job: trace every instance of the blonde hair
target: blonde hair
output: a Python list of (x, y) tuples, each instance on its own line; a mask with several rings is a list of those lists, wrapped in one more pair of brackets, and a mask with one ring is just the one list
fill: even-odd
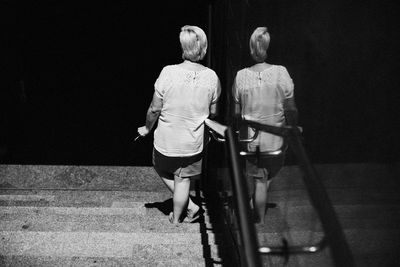
[(196, 26), (187, 25), (182, 27), (179, 37), (181, 45), (182, 51), (182, 59), (186, 60), (194, 61), (198, 61), (203, 59), (206, 53), (207, 49), (207, 38), (205, 32), (200, 28)]
[(267, 56), (267, 50), (269, 46), (270, 40), (270, 35), (269, 35), (267, 27), (257, 27), (253, 32), (250, 38), (250, 54), (255, 61), (258, 62), (263, 62), (266, 60)]

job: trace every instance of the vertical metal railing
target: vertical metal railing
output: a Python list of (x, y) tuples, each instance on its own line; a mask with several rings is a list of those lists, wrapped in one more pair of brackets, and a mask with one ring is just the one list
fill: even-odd
[(228, 155), (228, 160), (234, 196), (235, 196), (234, 201), (237, 211), (240, 237), (243, 245), (242, 262), (248, 267), (254, 267), (261, 266), (261, 260), (260, 255), (258, 252), (258, 242), (254, 225), (252, 222), (246, 181), (243, 177), (243, 173), (239, 161), (239, 154), (238, 150), (237, 137), (231, 127), (228, 127), (225, 132), (226, 144)]

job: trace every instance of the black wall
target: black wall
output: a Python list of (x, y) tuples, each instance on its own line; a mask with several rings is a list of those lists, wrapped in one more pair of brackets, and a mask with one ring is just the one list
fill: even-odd
[[(0, 155), (3, 163), (106, 165), (151, 165), (152, 136), (133, 143), (137, 127), (144, 124), (146, 111), (152, 95), (154, 82), (163, 66), (180, 62), (181, 56), (178, 37), (181, 25), (189, 24), (198, 25), (208, 32), (208, 9), (206, 1), (164, 1), (137, 3), (133, 1), (114, 1), (91, 4), (66, 1), (1, 1), (2, 42), (3, 46), (1, 66), (3, 77), (1, 81), (1, 128)], [(399, 160), (399, 145), (397, 129), (399, 109), (398, 105), (399, 35), (396, 24), (399, 8), (395, 1), (302, 1), (298, 0), (238, 1), (218, 0), (213, 2), (211, 46), (212, 66), (220, 76), (223, 88), (219, 121), (230, 124), (230, 88), (234, 74), (238, 69), (251, 64), (248, 54), (248, 39), (255, 26), (266, 25), (270, 30), (272, 39), (269, 54), (270, 63), (286, 65), (295, 83), (295, 94), (300, 114), (300, 125), (304, 127), (304, 142), (313, 162), (391, 162)]]
[(8, 16), (6, 29), (8, 48), (7, 69), (12, 66), (11, 76), (6, 77), (8, 94), (3, 98), (7, 105), (4, 110), (7, 114), (3, 124), (3, 144), (7, 143), (7, 153), (3, 161), (10, 163), (49, 164), (138, 165), (151, 165), (152, 136), (133, 144), (137, 127), (144, 125), (146, 112), (154, 90), (153, 85), (162, 67), (167, 64), (179, 63), (181, 59), (179, 39), (180, 28), (187, 24), (194, 24), (206, 29), (207, 24), (206, 7), (203, 3), (194, 1), (188, 3), (184, 1), (139, 2), (131, 1), (88, 2), (54, 1), (11, 1), (3, 4), (2, 12)]
[[(226, 102), (231, 98), (230, 89), (236, 71), (253, 63), (249, 55), (248, 40), (256, 26), (267, 26), (271, 35), (268, 62), (286, 66), (295, 83), (295, 96), (299, 111), (300, 124), (304, 129), (304, 143), (313, 162), (327, 163), (342, 162), (393, 162), (399, 160), (398, 124), (399, 104), (399, 31), (397, 27), (399, 6), (396, 1), (305, 1), (297, 0), (241, 1), (216, 1), (214, 17), (215, 49), (214, 54), (223, 55), (223, 59), (214, 66), (223, 77), (226, 88)], [(226, 113), (228, 119), (231, 111), (228, 107)]]

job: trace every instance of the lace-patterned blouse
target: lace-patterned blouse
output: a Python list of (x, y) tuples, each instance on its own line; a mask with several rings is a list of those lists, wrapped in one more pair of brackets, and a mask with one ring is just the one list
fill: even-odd
[[(240, 104), (241, 108), (241, 114), (244, 119), (275, 126), (282, 126), (285, 120), (284, 113), (284, 99), (293, 97), (294, 85), (292, 80), (287, 70), (284, 66), (276, 65), (272, 65), (259, 73), (248, 68), (241, 69), (237, 72), (233, 86), (233, 95), (235, 102)], [(254, 151), (258, 145), (261, 152), (268, 151), (273, 151), (278, 149), (282, 146), (283, 140), (281, 137), (264, 132), (260, 132), (256, 140), (248, 144), (249, 151)], [(250, 127), (248, 131), (249, 137), (253, 136), (254, 132)]]
[(185, 69), (178, 65), (168, 65), (163, 68), (154, 85), (155, 89), (155, 94), (162, 99), (162, 108), (154, 134), (154, 147), (161, 153), (167, 156), (175, 157), (180, 156), (191, 156), (202, 152), (203, 148), (204, 120), (209, 116), (210, 105), (218, 100), (220, 92), (218, 86), (219, 82), (216, 73), (207, 67), (199, 71), (193, 71)]

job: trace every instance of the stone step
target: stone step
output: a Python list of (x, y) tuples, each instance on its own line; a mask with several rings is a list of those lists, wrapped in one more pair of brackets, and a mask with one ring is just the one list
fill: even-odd
[[(400, 186), (397, 179), (400, 169), (400, 165), (397, 163), (392, 164), (366, 163), (351, 163), (343, 164), (337, 163), (335, 164), (314, 164), (314, 168), (318, 177), (319, 177), (326, 188), (341, 188), (345, 189), (356, 188), (367, 188), (374, 189), (378, 191), (382, 189), (399, 188)], [(299, 167), (294, 165), (295, 166), (285, 166), (276, 178), (281, 179), (280, 184), (276, 189), (282, 188), (293, 189), (300, 188), (304, 188), (304, 183), (301, 177), (303, 175)]]
[(2, 256), (0, 259), (0, 266), (9, 267), (21, 266), (40, 267), (63, 267), (67, 266), (80, 267), (89, 267), (87, 266), (96, 267), (143, 267), (147, 266), (156, 267), (166, 267), (189, 266), (193, 267), (216, 266), (224, 266), (217, 261), (213, 261), (212, 259), (198, 258), (189, 258), (181, 256), (174, 259), (153, 259), (152, 255), (149, 255), (149, 257), (145, 259), (126, 257), (79, 257), (75, 256), (69, 257), (43, 256)]
[[(0, 190), (0, 206), (6, 206), (10, 205), (17, 206), (36, 206), (40, 207), (45, 206), (53, 206), (66, 207), (70, 206), (91, 207), (101, 206), (102, 207), (110, 207), (116, 203), (133, 202), (143, 202), (150, 205), (172, 205), (172, 193), (165, 189), (164, 191), (113, 191), (69, 190)], [(197, 203), (204, 203), (204, 199), (197, 197), (195, 191), (191, 189), (190, 194), (191, 198)]]
[[(206, 224), (181, 224), (177, 226), (170, 225), (166, 216), (172, 205), (170, 193), (151, 167), (75, 166), (46, 166), (0, 165), (0, 231), (2, 240), (9, 240), (2, 247), (5, 251), (11, 245), (23, 250), (28, 247), (26, 254), (0, 253), (0, 265), (16, 266), (25, 260), (32, 262), (31, 266), (60, 266), (61, 260), (76, 266), (135, 266), (135, 262), (142, 266), (205, 266), (203, 262), (219, 261), (217, 240), (219, 234), (213, 232), (206, 212)], [(393, 262), (398, 259), (400, 244), (399, 220), (398, 165), (378, 164), (323, 164), (315, 167), (325, 186), (343, 227), (348, 241), (359, 266), (397, 266)], [(280, 244), (283, 236), (293, 245), (311, 244), (318, 241), (322, 236), (319, 220), (311, 207), (298, 167), (286, 165), (279, 176), (273, 180), (269, 201), (278, 206), (268, 210), (267, 225), (258, 230), (260, 244)], [(330, 266), (329, 249), (311, 256), (293, 255), (286, 264), (282, 258), (268, 256), (264, 266)], [(123, 239), (119, 240), (120, 234), (154, 241), (158, 238), (180, 241), (177, 245), (161, 243), (144, 243)], [(122, 245), (121, 254), (114, 253), (118, 256), (97, 255), (105, 248), (105, 243), (116, 248)], [(84, 247), (83, 251), (89, 251), (94, 245), (94, 252), (82, 255), (69, 246), (70, 242), (78, 248)], [(125, 250), (124, 244), (135, 252), (135, 257), (122, 255)], [(70, 241), (80, 234), (85, 237), (90, 235), (90, 241)], [(45, 254), (57, 248), (56, 240), (61, 244), (56, 254)], [(40, 189), (46, 188), (55, 190), (16, 190), (26, 188)], [(203, 253), (190, 252), (189, 245)], [(39, 252), (34, 255), (29, 254), (29, 250)], [(62, 244), (64, 235), (70, 235)], [(160, 249), (163, 258), (157, 256)], [(179, 235), (188, 235), (186, 240)], [(38, 244), (37, 249), (29, 246)], [(98, 241), (94, 241), (102, 238), (106, 241)]]
[[(151, 229), (155, 228), (152, 218), (157, 221), (162, 220), (167, 221), (166, 216), (168, 212), (163, 213), (160, 206), (164, 205), (172, 207), (171, 199), (167, 205), (163, 202), (150, 202), (146, 203), (133, 201), (151, 198), (156, 199), (167, 197), (170, 193), (150, 192), (103, 192), (98, 191), (80, 192), (55, 191), (50, 194), (45, 194), (46, 191), (41, 191), (36, 194), (22, 194), (14, 195), (6, 194), (0, 195), (2, 203), (18, 202), (21, 206), (11, 207), (0, 207), (0, 210), (10, 218), (12, 213), (17, 214), (22, 218), (36, 218), (39, 213), (48, 221), (68, 222), (62, 217), (68, 217), (72, 220), (85, 222), (91, 224), (86, 218), (94, 215), (105, 225), (107, 221), (106, 215), (113, 215), (115, 223), (119, 223), (128, 229), (126, 220), (138, 222), (134, 227), (143, 224), (147, 224), (145, 229)], [(278, 207), (268, 209), (267, 221), (264, 231), (279, 232), (286, 229), (299, 230), (307, 230), (311, 228), (319, 231), (321, 227), (317, 216), (304, 196), (304, 192), (297, 190), (288, 195), (276, 191), (271, 193), (271, 198)], [(391, 228), (398, 229), (399, 219), (398, 205), (377, 205), (373, 204), (363, 205), (357, 204), (353, 205), (336, 205), (335, 209), (344, 228)], [(24, 207), (35, 200), (42, 204), (43, 209), (39, 210), (40, 205)], [(152, 203), (153, 207), (159, 205), (158, 208), (144, 208), (147, 203)], [(20, 220), (18, 225), (23, 225), (24, 220)], [(206, 212), (206, 224), (209, 220)], [(346, 198), (351, 198), (353, 191)], [(367, 201), (367, 203), (375, 203), (375, 201)], [(37, 226), (38, 222), (30, 224)]]
[[(349, 188), (345, 189), (339, 188), (330, 188), (326, 190), (333, 205), (344, 205), (348, 204), (352, 205), (357, 204), (367, 205), (371, 204), (378, 205), (396, 205), (400, 204), (400, 195), (396, 188), (390, 188), (383, 190), (379, 190), (372, 188), (371, 189), (365, 188)], [(274, 187), (274, 183), (272, 183), (268, 198), (269, 198), (269, 202), (277, 203), (278, 202), (288, 202), (289, 205), (293, 205), (297, 203), (300, 205), (310, 204), (311, 202), (308, 193), (305, 189), (294, 189), (276, 190)]]
[[(42, 190), (0, 190), (0, 206), (24, 206), (47, 207), (53, 206), (62, 207), (71, 207), (75, 206), (84, 207), (130, 207), (136, 203), (144, 202), (147, 208), (155, 208), (172, 207), (172, 200), (170, 191), (158, 192), (120, 191), (85, 191), (63, 190), (52, 191)], [(375, 190), (357, 189), (340, 190), (342, 189), (331, 189), (327, 191), (334, 206), (356, 205), (379, 206), (393, 206), (400, 205), (400, 194), (395, 190), (380, 192)], [(311, 203), (305, 190), (280, 190), (269, 192), (269, 202), (274, 205), (278, 205), (282, 207), (311, 206)], [(191, 191), (190, 195), (194, 201), (206, 208), (205, 200), (202, 196), (197, 197), (195, 191)]]
[[(400, 244), (399, 239), (400, 233), (400, 229), (393, 230), (379, 229), (345, 229), (344, 232), (346, 239), (353, 254), (357, 262), (370, 254), (376, 255), (377, 257), (381, 257), (390, 255), (391, 260), (399, 259), (399, 252)], [(277, 246), (281, 246), (283, 238), (287, 240), (289, 246), (306, 246), (316, 244), (322, 239), (324, 235), (323, 232), (313, 231), (285, 231), (287, 232), (275, 233), (258, 233), (258, 241), (260, 246), (266, 246), (270, 247)], [(314, 254), (305, 256), (300, 256), (299, 259), (309, 258), (320, 253), (320, 252)], [(316, 266), (314, 265), (298, 265), (301, 266)], [(329, 250), (329, 247), (328, 247), (323, 250)], [(380, 265), (372, 265), (376, 267)]]
[(0, 231), (0, 238), (2, 241), (0, 245), (0, 255), (8, 257), (13, 256), (36, 257), (59, 257), (100, 258), (128, 258), (136, 261), (151, 260), (161, 262), (170, 260), (174, 261), (181, 260), (190, 260), (204, 263), (205, 256), (204, 252), (206, 248), (211, 259), (219, 260), (217, 246), (210, 246), (206, 244), (202, 245), (202, 238), (199, 234), (191, 233), (129, 233), (107, 232), (44, 232), (22, 231)]
[(57, 165), (0, 165), (0, 187), (5, 188), (35, 188), (58, 189), (62, 188), (71, 189), (83, 189), (88, 190), (95, 189), (99, 190), (106, 189), (110, 190), (155, 191), (165, 191), (165, 186), (152, 167), (143, 166), (91, 166)]
[[(105, 216), (107, 215), (127, 217), (137, 215), (143, 216), (147, 215), (147, 220), (152, 220), (153, 216), (157, 221), (161, 220), (168, 221), (167, 215), (172, 211), (173, 204), (170, 192), (144, 192), (136, 191), (132, 192), (92, 191), (80, 191), (82, 192), (67, 190), (57, 191), (49, 191), (43, 190), (34, 192), (27, 190), (2, 190), (0, 193), (0, 212), (9, 215), (13, 213), (30, 217), (34, 217), (41, 213), (42, 216), (49, 216), (49, 220), (56, 216), (80, 215), (85, 216), (95, 215), (100, 216)], [(207, 208), (203, 199), (198, 200), (194, 191), (191, 194), (193, 200), (205, 210), (204, 221), (210, 228)]]
[(355, 260), (356, 266), (363, 267), (363, 266), (372, 267), (384, 267), (382, 266), (389, 267), (400, 266), (400, 260), (399, 251), (390, 251), (390, 249), (387, 253), (383, 251), (363, 253), (358, 255), (355, 255)]
[[(165, 186), (151, 166), (86, 166), (52, 165), (0, 165), (0, 188), (37, 188), (58, 189), (62, 188), (71, 189), (101, 190), (106, 189), (110, 190), (153, 191), (165, 191)], [(318, 164), (314, 165), (316, 172), (325, 186), (329, 188), (373, 188), (379, 191), (384, 188), (395, 188), (399, 189), (400, 186), (397, 180), (400, 170), (400, 165), (397, 163), (390, 164), (368, 163), (338, 164)], [(299, 167), (295, 165), (283, 166), (281, 171), (274, 180), (275, 185), (273, 190), (296, 189), (304, 189), (304, 183), (302, 179), (302, 173)], [(229, 179), (229, 172), (225, 166), (219, 166), (217, 170), (220, 176), (223, 176)]]
[[(3, 242), (0, 246), (0, 262), (4, 261), (4, 266), (16, 266), (20, 262), (28, 261), (30, 266), (60, 266), (62, 262), (68, 262), (74, 266), (84, 266), (88, 264), (96, 266), (109, 266), (115, 263), (125, 266), (182, 266), (206, 266), (205, 262), (221, 262), (220, 251), (216, 234), (208, 222), (207, 209), (205, 215), (205, 222), (189, 224), (185, 223), (174, 225), (170, 224), (167, 215), (172, 208), (171, 192), (79, 191), (52, 191), (42, 190), (33, 192), (25, 190), (3, 190), (0, 195), (0, 238)], [(92, 260), (96, 261), (97, 265), (93, 264)]]
[(290, 267), (335, 267), (329, 250), (325, 249), (325, 250), (310, 254), (294, 254), (290, 255), (287, 259), (282, 256), (276, 256), (278, 255), (272, 256), (262, 255), (261, 258), (263, 267), (281, 266)]
[[(95, 231), (99, 232), (103, 231), (112, 232), (131, 232), (144, 233), (148, 232), (171, 233), (200, 233), (200, 223), (183, 223), (178, 226), (170, 223), (167, 216), (158, 211), (151, 210), (143, 208), (141, 203), (140, 209), (126, 208), (99, 208), (55, 207), (0, 207), (0, 230), (13, 231), (23, 230), (30, 231)], [(207, 214), (205, 214), (205, 222), (201, 222), (208, 230), (209, 239), (214, 239), (214, 234), (208, 222)]]
[[(287, 260), (283, 257), (273, 256), (262, 256), (262, 266), (268, 267), (275, 266), (298, 267), (333, 267), (335, 266), (332, 259), (330, 251), (327, 249), (316, 253), (308, 254), (299, 254), (291, 255)], [(400, 260), (398, 256), (392, 253), (380, 253), (368, 252), (370, 253), (359, 255), (354, 255), (355, 267), (362, 267), (366, 266), (371, 267), (386, 267), (399, 266)]]
[[(44, 231), (49, 228), (55, 231), (66, 229), (70, 231), (77, 231), (81, 229), (90, 229), (98, 231), (150, 231), (157, 229), (164, 231), (174, 230), (169, 223), (167, 217), (168, 212), (164, 213), (158, 209), (146, 208), (144, 202), (131, 202), (125, 201), (107, 202), (109, 206), (104, 208), (98, 204), (93, 207), (85, 207), (73, 206), (73, 201), (69, 201), (63, 206), (22, 206), (22, 201), (20, 206), (0, 206), (1, 227), (8, 230), (31, 229), (35, 231)], [(337, 205), (335, 208), (343, 229), (352, 229), (356, 228), (363, 229), (373, 228), (380, 229), (400, 229), (400, 211), (399, 206), (379, 205)], [(265, 225), (259, 230), (266, 232), (283, 232), (289, 230), (309, 230), (320, 231), (321, 227), (319, 219), (312, 207), (291, 200), (282, 203), (278, 203), (276, 207), (268, 209)], [(1, 195), (1, 197), (13, 198), (20, 200), (29, 200), (38, 195)], [(178, 229), (182, 231), (198, 231), (198, 226), (194, 224), (185, 224)], [(207, 228), (210, 228), (208, 215), (206, 210), (205, 221)], [(50, 199), (54, 199), (54, 196), (47, 195)]]
[[(337, 205), (334, 207), (340, 223), (343, 229), (400, 229), (400, 205)], [(263, 227), (263, 231), (272, 232), (278, 232), (285, 231), (288, 229), (296, 231), (297, 230), (305, 230), (310, 229), (318, 231), (322, 230), (322, 228), (320, 220), (314, 209), (310, 206), (302, 206), (298, 205), (294, 206), (280, 206), (280, 202), (277, 207), (268, 209)]]
[[(314, 167), (316, 174), (323, 184), (327, 189), (334, 188), (347, 190), (353, 188), (375, 189), (378, 192), (382, 190), (393, 189), (400, 189), (400, 185), (397, 178), (400, 176), (400, 164), (398, 163), (389, 164), (369, 163), (342, 164), (338, 163), (336, 164), (315, 164)], [(302, 177), (303, 173), (298, 165), (290, 165), (288, 166), (284, 166), (274, 179), (271, 185), (271, 190), (289, 190), (304, 189), (306, 188)], [(229, 170), (226, 166), (213, 171), (228, 187), (230, 183), (230, 175)]]
[[(136, 241), (132, 242), (133, 238), (129, 237), (122, 239), (124, 246), (118, 248), (116, 253), (111, 256), (112, 251), (103, 247), (104, 243), (110, 244), (116, 240), (121, 240), (121, 236), (111, 235), (102, 232), (97, 238), (89, 234), (76, 233), (75, 237), (71, 236), (67, 237), (64, 233), (56, 233), (57, 237), (53, 234), (48, 236), (42, 235), (36, 240), (23, 234), (29, 242), (20, 239), (18, 243), (18, 247), (23, 249), (21, 251), (9, 253), (2, 251), (2, 266), (18, 266), (14, 263), (21, 262), (26, 262), (33, 263), (28, 266), (61, 266), (60, 262), (73, 264), (73, 266), (82, 266), (85, 264), (91, 264), (91, 266), (110, 266), (109, 264), (119, 264), (117, 266), (129, 266), (135, 262), (138, 264), (156, 264), (153, 266), (171, 266), (167, 264), (180, 264), (176, 266), (211, 266), (213, 265), (204, 265), (205, 258), (200, 257), (202, 260), (201, 264), (192, 258), (183, 257), (184, 253), (191, 253), (183, 248), (177, 248), (150, 246), (153, 251), (143, 258), (132, 256), (126, 256), (130, 251), (137, 252), (143, 248), (150, 249), (143, 242), (141, 247), (137, 246)], [(383, 240), (382, 233), (378, 231), (368, 231), (366, 235), (357, 231), (346, 231), (346, 235), (354, 237), (349, 242), (358, 263), (376, 263), (368, 266), (394, 266), (387, 263), (393, 263), (398, 259), (396, 238), (388, 236)], [(332, 266), (329, 254), (329, 249), (309, 255), (292, 255), (284, 266)], [(304, 245), (308, 245), (319, 240), (323, 234), (316, 232), (312, 233), (308, 232), (292, 232), (285, 238), (289, 239), (289, 244)], [(280, 266), (279, 264), (284, 264), (284, 259), (276, 256), (264, 256), (265, 266), (271, 266), (266, 264), (275, 263), (272, 266)], [(268, 234), (268, 245), (279, 245), (282, 237), (283, 236)], [(176, 255), (178, 259), (166, 259), (152, 256), (161, 254), (160, 250), (165, 249), (169, 255)], [(368, 257), (365, 257), (365, 249), (358, 246), (360, 241), (366, 241)], [(94, 244), (95, 249), (91, 248), (90, 250), (82, 249), (82, 242), (85, 246), (88, 244)], [(18, 233), (14, 231), (11, 235), (17, 240)], [(90, 236), (87, 241), (81, 242), (82, 237)], [(382, 263), (386, 263), (386, 265), (375, 265), (377, 262)], [(384, 258), (380, 252), (381, 250), (385, 251)], [(34, 241), (35, 247), (28, 246)], [(152, 238), (146, 238), (147, 242), (152, 241)], [(64, 240), (68, 245), (64, 244), (59, 240)], [(99, 243), (98, 238), (105, 242)], [(8, 236), (3, 234), (2, 239)], [(356, 237), (359, 242), (354, 242)], [(70, 256), (71, 252), (76, 256)], [(41, 245), (46, 242), (46, 246)], [(78, 241), (72, 241), (78, 239)]]

